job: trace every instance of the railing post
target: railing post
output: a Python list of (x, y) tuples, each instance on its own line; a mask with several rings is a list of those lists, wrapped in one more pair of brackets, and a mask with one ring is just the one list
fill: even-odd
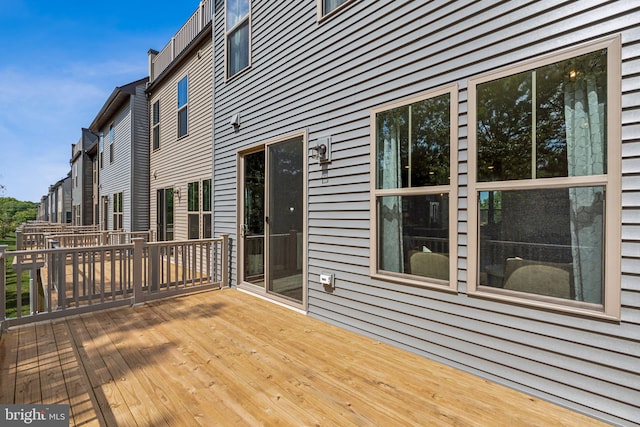
[(221, 256), (222, 272), (222, 286), (229, 287), (229, 281), (228, 277), (229, 271), (229, 252), (228, 248), (229, 242), (229, 235), (225, 233), (221, 234), (222, 240), (222, 252)]
[(21, 231), (16, 230), (15, 234), (16, 236), (16, 250), (24, 250), (23, 237), (23, 232)]
[(133, 238), (132, 241), (134, 246), (133, 253), (133, 281), (134, 305), (138, 305), (144, 303), (144, 296), (142, 290), (142, 280), (143, 258), (144, 248), (146, 245), (143, 238)]
[(108, 245), (109, 243), (109, 232), (107, 231), (103, 231), (101, 234), (101, 245)]
[(0, 323), (2, 326), (2, 330), (4, 327), (4, 323), (6, 316), (6, 263), (5, 259), (6, 257), (7, 245), (0, 245)]

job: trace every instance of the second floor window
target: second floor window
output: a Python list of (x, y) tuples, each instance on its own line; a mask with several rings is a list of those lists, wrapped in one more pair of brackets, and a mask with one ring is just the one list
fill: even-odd
[(177, 107), (178, 109), (178, 138), (187, 135), (188, 131), (188, 76), (184, 76), (178, 83)]
[(250, 36), (250, 7), (249, 0), (226, 0), (225, 18), (226, 22), (225, 30), (226, 32), (226, 47), (227, 75), (228, 79), (249, 66)]
[(159, 100), (153, 104), (152, 119), (152, 138), (153, 150), (156, 150), (160, 148), (160, 133), (159, 135), (160, 127), (160, 109)]

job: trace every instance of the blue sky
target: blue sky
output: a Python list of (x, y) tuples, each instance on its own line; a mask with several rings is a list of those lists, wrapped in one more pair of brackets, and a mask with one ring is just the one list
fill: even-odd
[(53, 1), (33, 0), (0, 0), (0, 184), (5, 188), (0, 195), (37, 202), (48, 190), (49, 185), (66, 176), (70, 169), (71, 145), (79, 140), (82, 127), (88, 127), (114, 88), (147, 76), (147, 53), (150, 48), (160, 50), (195, 11), (200, 3), (196, 0), (181, 0), (153, 2), (138, 0), (112, 0), (105, 2), (66, 0)]

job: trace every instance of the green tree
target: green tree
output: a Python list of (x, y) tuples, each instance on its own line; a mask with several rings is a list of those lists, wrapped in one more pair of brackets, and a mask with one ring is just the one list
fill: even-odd
[(0, 237), (5, 238), (9, 232), (21, 224), (27, 221), (36, 219), (37, 215), (37, 210), (38, 204), (33, 202), (25, 201), (20, 201), (11, 197), (0, 197)]

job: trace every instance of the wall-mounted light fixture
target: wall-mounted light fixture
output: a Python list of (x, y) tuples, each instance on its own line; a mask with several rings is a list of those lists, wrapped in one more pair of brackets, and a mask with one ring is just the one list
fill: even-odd
[(238, 112), (231, 117), (230, 124), (237, 130), (240, 126), (240, 115)]
[(316, 145), (308, 148), (312, 153), (312, 158), (318, 161), (319, 164), (327, 163), (331, 161), (331, 137), (323, 137), (318, 139)]

